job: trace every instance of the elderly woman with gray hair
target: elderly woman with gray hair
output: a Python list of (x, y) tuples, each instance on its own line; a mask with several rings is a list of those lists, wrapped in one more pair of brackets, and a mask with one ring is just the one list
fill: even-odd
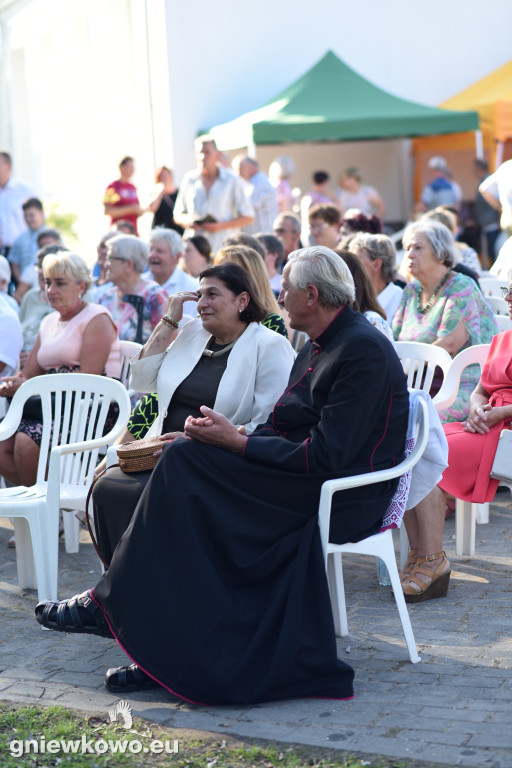
[(349, 247), (350, 251), (359, 257), (373, 285), (377, 300), (386, 312), (386, 318), (390, 326), (400, 304), (403, 289), (394, 283), (398, 276), (396, 261), (396, 252), (392, 241), (388, 236), (381, 234), (371, 234), (359, 231), (351, 241)]
[(107, 241), (107, 277), (114, 285), (99, 295), (97, 299), (100, 305), (107, 308), (118, 327), (120, 339), (145, 343), (165, 312), (167, 304), (168, 294), (158, 283), (141, 277), (148, 264), (149, 247), (141, 240), (134, 235), (117, 235)]
[[(434, 220), (423, 218), (406, 228), (403, 239), (409, 270), (414, 279), (404, 290), (398, 310), (393, 321), (393, 332), (396, 341), (415, 341), (434, 344), (447, 350), (452, 357), (464, 348), (476, 344), (489, 343), (498, 330), (491, 309), (473, 280), (452, 270), (457, 258), (453, 236), (446, 226)], [(478, 365), (467, 367), (463, 373), (457, 398), (451, 407), (440, 414), (442, 421), (461, 421), (466, 418), (469, 397), (479, 380)]]

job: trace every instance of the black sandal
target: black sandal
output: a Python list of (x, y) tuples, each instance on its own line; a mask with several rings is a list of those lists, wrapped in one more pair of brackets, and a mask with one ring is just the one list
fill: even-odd
[(55, 602), (47, 600), (39, 603), (35, 609), (35, 620), (43, 626), (53, 630), (71, 633), (87, 633), (113, 639), (112, 633), (102, 611), (90, 596), (90, 590), (66, 600)]
[(104, 682), (105, 687), (112, 692), (121, 694), (158, 687), (160, 686), (154, 679), (150, 677), (136, 664), (112, 668), (107, 671)]

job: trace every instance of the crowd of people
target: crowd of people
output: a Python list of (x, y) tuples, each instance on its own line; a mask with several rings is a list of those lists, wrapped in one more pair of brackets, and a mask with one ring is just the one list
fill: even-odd
[[(473, 365), (464, 371), (455, 403), (439, 414), (449, 446), (448, 467), (422, 501), (404, 514), (411, 550), (400, 576), (406, 601), (419, 602), (447, 595), (451, 568), (441, 543), (448, 495), (479, 502), (490, 500), (497, 487), (489, 472), (500, 431), (512, 420), (512, 330), (499, 333), (493, 313), (478, 285), (482, 256), (460, 239), (462, 193), (441, 157), (430, 160), (431, 179), (402, 234), (403, 252), (398, 254), (384, 224), (385, 202), (374, 187), (364, 184), (358, 168), (345, 169), (335, 190), (326, 171), (315, 172), (311, 190), (299, 200), (290, 182), (295, 169), (291, 158), (277, 157), (266, 175), (253, 157), (238, 155), (231, 168), (211, 137), (197, 141), (198, 166), (176, 185), (170, 168), (158, 167), (150, 202), (143, 208), (134, 181), (134, 158), (122, 158), (119, 178), (107, 186), (103, 203), (111, 228), (99, 236), (95, 268), (67, 249), (59, 232), (46, 227), (43, 205), (30, 189), (12, 177), (10, 155), (0, 152), (0, 396), (7, 405), (24, 380), (51, 372), (82, 372), (119, 377), (122, 339), (142, 346), (131, 362), (131, 389), (140, 394), (119, 443), (159, 437), (155, 469), (131, 473), (99, 466), (93, 495), (95, 527), (106, 573), (94, 588), (61, 603), (46, 601), (36, 606), (36, 621), (57, 631), (84, 632), (116, 639), (134, 663), (108, 671), (105, 685), (118, 694), (159, 685), (187, 700), (202, 703), (251, 703), (290, 696), (352, 697), (352, 669), (336, 658), (334, 630), (316, 519), (320, 489), (326, 479), (394, 467), (403, 457), (409, 410), (408, 391), (394, 342), (416, 341), (443, 347), (452, 357), (471, 345), (492, 343), (481, 377)], [(336, 495), (330, 533), (333, 542), (356, 541), (378, 531), (399, 482), (391, 480)], [(15, 436), (0, 443), (0, 475), (14, 485), (32, 485), (37, 471), (42, 416), (37, 400), (27, 405)], [(481, 200), (508, 224), (502, 172), (480, 181)], [(138, 236), (138, 219), (153, 215), (150, 237)], [(482, 232), (490, 249), (494, 230), (482, 218)], [(512, 320), (512, 281), (505, 296)], [(442, 384), (434, 377), (432, 396)]]

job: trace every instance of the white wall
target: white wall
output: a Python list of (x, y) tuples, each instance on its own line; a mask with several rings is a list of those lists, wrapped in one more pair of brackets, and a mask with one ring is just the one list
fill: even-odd
[[(10, 21), (10, 81), (12, 140), (9, 148), (13, 153), (15, 175), (31, 183), (46, 205), (58, 204), (60, 209), (80, 216), (76, 227), (83, 254), (89, 261), (95, 259), (95, 244), (110, 224), (103, 213), (102, 199), (106, 185), (119, 176), (118, 162), (126, 154), (136, 158), (136, 183), (144, 201), (154, 185), (154, 164), (170, 163), (171, 151), (166, 42), (162, 0), (151, 0), (147, 32), (152, 42), (149, 52), (147, 46), (145, 4), (139, 0), (89, 0), (87, 4), (58, 0), (34, 0)], [(150, 217), (146, 215), (142, 229), (149, 229)], [(0, 144), (6, 147), (4, 136), (0, 136)]]

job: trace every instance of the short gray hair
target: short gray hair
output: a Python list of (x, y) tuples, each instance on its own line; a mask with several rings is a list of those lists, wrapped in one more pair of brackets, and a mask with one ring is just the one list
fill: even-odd
[(278, 215), (273, 224), (274, 230), (278, 224), (288, 220), (290, 223), (292, 231), (296, 234), (301, 232), (302, 225), (300, 217), (290, 211), (291, 212), (282, 212)]
[(119, 234), (107, 241), (107, 248), (109, 252), (113, 252), (113, 255), (124, 260), (132, 260), (135, 272), (142, 273), (145, 269), (148, 263), (149, 251), (149, 246), (135, 235)]
[(332, 250), (323, 246), (315, 246), (294, 251), (288, 256), (287, 267), (288, 265), (287, 278), (294, 289), (306, 290), (308, 285), (314, 285), (318, 289), (320, 305), (331, 309), (339, 309), (345, 306), (351, 306), (355, 299), (355, 290), (353, 278), (345, 262)]
[(162, 240), (166, 242), (174, 258), (183, 253), (184, 247), (181, 236), (174, 230), (162, 227), (157, 227), (151, 231), (149, 240), (150, 244), (154, 242)]
[(417, 233), (423, 233), (427, 238), (434, 253), (435, 259), (451, 269), (458, 261), (458, 256), (453, 235), (449, 229), (443, 224), (433, 219), (427, 218), (422, 218), (417, 221), (412, 223), (406, 227), (403, 237), (403, 244), (405, 249), (407, 249), (407, 244), (412, 236)]
[(382, 260), (381, 274), (382, 278), (387, 285), (392, 282), (397, 278), (396, 253), (394, 245), (389, 236), (382, 234), (372, 234), (363, 232), (359, 232), (351, 239), (349, 250), (354, 253), (364, 248), (367, 252), (369, 258), (372, 262), (379, 258)]

